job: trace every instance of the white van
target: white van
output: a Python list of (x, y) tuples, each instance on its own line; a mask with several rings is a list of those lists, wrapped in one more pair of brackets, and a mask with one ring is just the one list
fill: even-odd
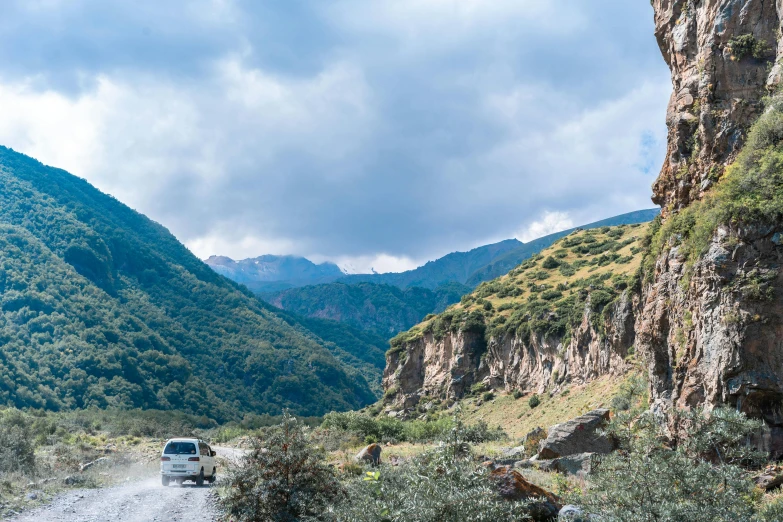
[(160, 458), (161, 464), (160, 468), (162, 485), (167, 487), (171, 481), (180, 484), (188, 480), (195, 481), (197, 486), (203, 486), (205, 480), (212, 483), (217, 479), (215, 453), (203, 440), (191, 438), (175, 438), (167, 441)]

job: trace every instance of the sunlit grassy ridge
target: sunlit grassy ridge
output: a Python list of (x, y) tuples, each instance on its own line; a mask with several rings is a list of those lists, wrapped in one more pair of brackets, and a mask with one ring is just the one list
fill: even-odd
[(402, 350), (405, 343), (419, 338), (430, 332), (437, 340), (450, 331), (464, 330), (483, 331), (490, 337), (498, 338), (510, 333), (527, 341), (532, 333), (568, 338), (584, 316), (585, 305), (593, 311), (594, 326), (600, 331), (603, 327), (602, 311), (626, 289), (637, 286), (649, 223), (576, 231), (499, 278), (479, 285), (474, 292), (463, 297), (460, 303), (452, 306), (442, 314), (429, 316), (421, 324), (391, 340), (392, 352)]

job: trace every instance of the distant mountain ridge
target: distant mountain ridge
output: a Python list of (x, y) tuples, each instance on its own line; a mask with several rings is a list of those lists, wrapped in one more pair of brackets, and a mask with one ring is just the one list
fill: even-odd
[(288, 255), (267, 255), (236, 261), (228, 257), (213, 255), (205, 261), (212, 269), (234, 281), (243, 284), (256, 293), (281, 290), (289, 288), (335, 281), (346, 274), (334, 263), (328, 262), (316, 264), (303, 257)]
[(485, 281), (491, 280), (504, 274), (523, 261), (550, 246), (559, 239), (578, 229), (587, 229), (649, 222), (657, 216), (660, 210), (656, 208), (627, 213), (548, 235), (526, 243), (512, 239), (478, 247), (466, 252), (453, 252), (412, 270), (396, 273), (346, 275), (334, 263), (324, 263), (317, 265), (302, 257), (290, 256), (265, 256), (237, 261), (221, 256), (212, 256), (206, 262), (214, 270), (260, 294), (267, 294), (304, 286), (336, 282), (348, 284), (367, 283), (395, 286), (402, 289), (418, 287), (433, 290), (444, 284), (458, 283), (472, 288)]
[(373, 334), (386, 340), (416, 324), (429, 313), (443, 311), (448, 306), (456, 302), (472, 289), (458, 283), (449, 283), (432, 290), (420, 287), (413, 287), (404, 289), (391, 285), (362, 282), (350, 284), (338, 282), (315, 285), (285, 290), (275, 294), (261, 296), (275, 306), (292, 313), (307, 317), (334, 320)]

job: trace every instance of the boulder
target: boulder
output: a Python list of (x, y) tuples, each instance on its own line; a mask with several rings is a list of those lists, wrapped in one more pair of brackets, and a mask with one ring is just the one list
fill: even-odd
[(580, 453), (582, 454), (571, 455), (555, 459), (552, 464), (553, 469), (567, 475), (577, 475), (582, 476), (591, 473), (592, 469), (594, 453)]
[(585, 514), (583, 510), (579, 507), (574, 505), (565, 505), (560, 511), (557, 518), (558, 522), (588, 522), (595, 519), (593, 516)]
[(769, 491), (779, 487), (783, 484), (783, 466), (771, 465), (765, 468), (754, 480), (757, 486), (762, 489)]
[(518, 447), (510, 448), (503, 452), (502, 456), (505, 458), (516, 458), (518, 459), (526, 455), (526, 450), (525, 446), (516, 446)]
[(359, 452), (354, 459), (358, 462), (364, 462), (369, 463), (375, 466), (379, 465), (381, 461), (381, 455), (382, 449), (380, 445), (376, 444), (370, 444)]
[(585, 453), (596, 453), (603, 454), (610, 453), (615, 447), (613, 441), (605, 435), (597, 433), (609, 418), (609, 409), (596, 409), (572, 420), (550, 427), (546, 440), (541, 442), (538, 455), (538, 459), (555, 459), (560, 457)]
[(496, 486), (500, 495), (506, 500), (526, 500), (533, 501), (528, 508), (533, 520), (544, 522), (556, 518), (562, 506), (559, 498), (550, 492), (527, 481), (520, 472), (508, 467), (500, 467), (493, 470), (490, 474), (490, 478)]

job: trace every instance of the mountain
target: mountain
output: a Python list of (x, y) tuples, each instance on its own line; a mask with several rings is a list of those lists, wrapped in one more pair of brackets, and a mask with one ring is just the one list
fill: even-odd
[(659, 208), (636, 211), (616, 216), (539, 238), (528, 243), (523, 243), (499, 256), (485, 266), (473, 272), (464, 283), (473, 288), (482, 282), (502, 276), (520, 263), (552, 245), (558, 240), (580, 229), (586, 230), (613, 226), (644, 223), (652, 221), (660, 212)]
[(344, 350), (284, 318), (241, 286), (219, 275), (194, 256), (163, 227), (94, 188), (86, 181), (0, 146), (0, 403), (23, 407), (56, 409), (99, 407), (177, 409), (221, 420), (238, 419), (246, 412), (279, 414), (284, 407), (303, 415), (318, 415), (334, 409), (354, 409), (375, 400), (374, 394), (359, 369), (340, 361), (348, 360)]
[(434, 290), (418, 287), (402, 289), (395, 286), (362, 282), (353, 284), (339, 283), (334, 283), (290, 289), (267, 297), (270, 303), (277, 307), (302, 316), (334, 320), (387, 339), (421, 321), (427, 314), (445, 309), (450, 304), (459, 301), (460, 297), (471, 289), (457, 283), (443, 285)]
[(421, 287), (433, 290), (441, 285), (454, 282), (464, 284), (468, 281), (471, 275), (494, 260), (524, 244), (515, 239), (510, 239), (496, 243), (479, 247), (466, 252), (454, 252), (415, 269), (399, 273), (369, 274), (359, 274), (343, 277), (339, 282), (350, 283), (365, 282), (379, 284), (391, 285), (401, 288)]
[(275, 313), (294, 328), (300, 330), (303, 335), (313, 336), (314, 340), (320, 343), (324, 343), (338, 360), (349, 366), (358, 370), (378, 398), (382, 395), (381, 379), (385, 364), (385, 353), (388, 348), (388, 338), (375, 334), (371, 331), (361, 330), (344, 323), (334, 320), (300, 316), (281, 309), (275, 309)]
[(441, 314), (433, 316), (391, 340), (383, 382), (387, 410), (415, 416), (417, 403), (439, 397), (454, 401), (477, 389), (519, 390), (525, 393), (556, 393), (570, 383), (580, 384), (605, 375), (622, 373), (627, 370), (626, 357), (632, 352), (634, 327), (632, 294), (641, 286), (640, 271), (649, 224), (639, 224), (576, 231), (521, 264), (502, 277), (483, 283)]
[(260, 257), (236, 261), (224, 256), (212, 256), (205, 261), (212, 269), (234, 281), (243, 284), (256, 293), (276, 291), (296, 287), (333, 281), (345, 275), (336, 264), (328, 262), (316, 264), (303, 257), (289, 256), (264, 255)]

